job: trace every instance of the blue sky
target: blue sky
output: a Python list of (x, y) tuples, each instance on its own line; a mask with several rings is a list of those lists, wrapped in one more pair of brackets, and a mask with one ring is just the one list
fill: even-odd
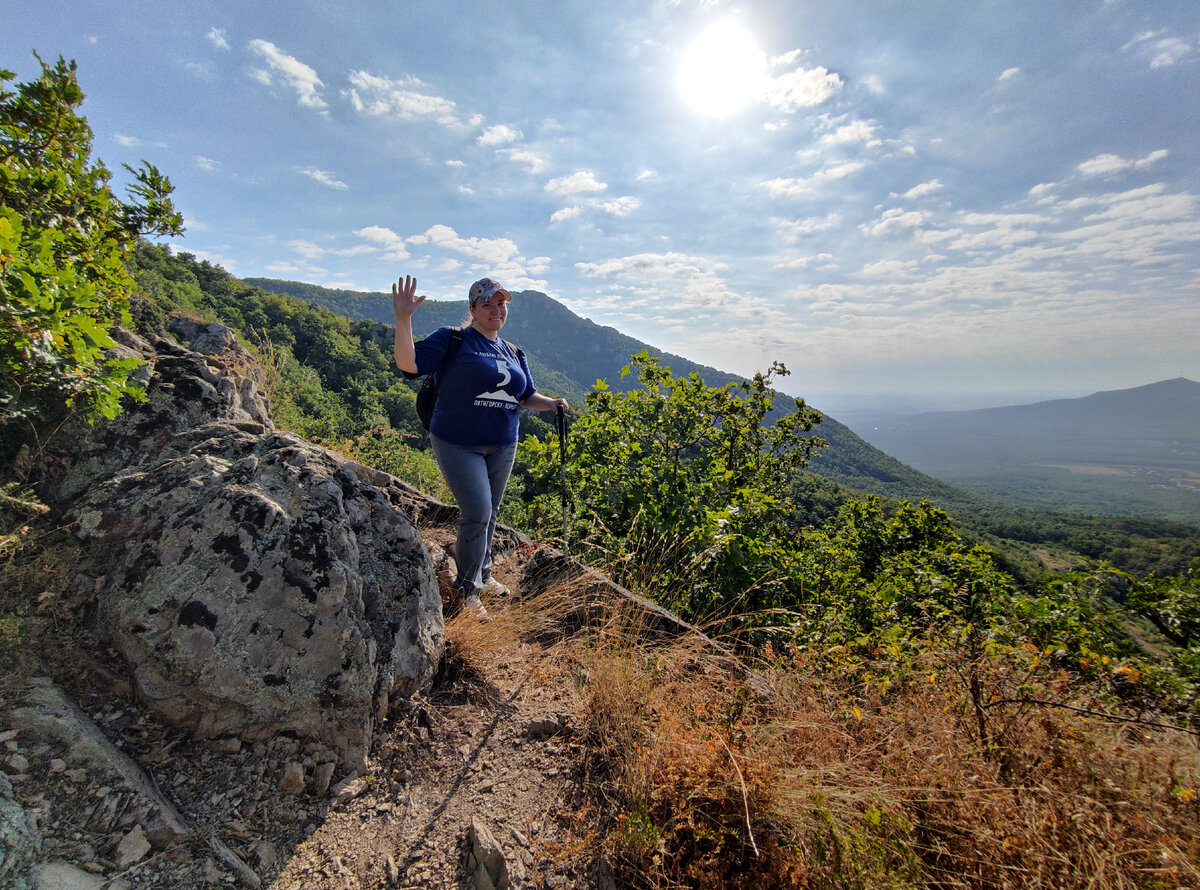
[(782, 388), (835, 415), (890, 403), (902, 408), (982, 406), (1078, 395), (1200, 373), (1200, 6), (1193, 0), (985, 2), (593, 2), (366, 2), (173, 2), (134, 0), (6, 0), (0, 63), (24, 80), (37, 73), (32, 53), (77, 59), (97, 156), (113, 169), (145, 158), (170, 175), (189, 231), (175, 245), (243, 277), (266, 276), (374, 292), (408, 272), (433, 299), (463, 299), (470, 281), (490, 273), (512, 288), (543, 290), (581, 315), (691, 359), (743, 374), (782, 360), (792, 372)]

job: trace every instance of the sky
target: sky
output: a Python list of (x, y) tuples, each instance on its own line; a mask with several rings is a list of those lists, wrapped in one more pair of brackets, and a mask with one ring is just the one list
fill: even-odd
[(779, 387), (836, 416), (854, 411), (981, 407), (1084, 395), (1200, 373), (1200, 6), (1196, 0), (910, 0), (722, 2), (718, 0), (480, 0), (263, 0), (228, 2), (140, 0), (5, 0), (0, 64), (26, 82), (40, 70), (32, 53), (77, 60), (96, 156), (112, 169), (146, 160), (170, 176), (188, 233), (171, 244), (242, 277), (265, 276), (382, 293), (407, 273), (432, 300), (464, 299), (471, 281), (490, 274), (511, 290), (539, 289), (587, 318), (692, 360), (744, 375), (782, 361), (791, 373)]

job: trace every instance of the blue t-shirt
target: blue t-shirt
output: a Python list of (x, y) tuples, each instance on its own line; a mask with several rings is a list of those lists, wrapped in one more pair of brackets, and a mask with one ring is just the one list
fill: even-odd
[[(517, 441), (519, 404), (536, 391), (525, 356), (500, 339), (492, 341), (470, 326), (463, 329), (463, 341), (453, 360), (442, 373), (437, 400), (430, 424), (431, 433), (444, 441), (463, 446), (491, 446), (512, 444)], [(437, 370), (448, 350), (452, 327), (442, 327), (415, 344), (417, 377)]]

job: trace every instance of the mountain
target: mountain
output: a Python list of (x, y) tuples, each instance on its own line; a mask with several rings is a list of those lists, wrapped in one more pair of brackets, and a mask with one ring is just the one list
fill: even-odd
[[(525, 349), (540, 389), (580, 401), (598, 379), (604, 379), (613, 389), (624, 390), (636, 384), (632, 377), (622, 378), (619, 373), (633, 355), (643, 350), (658, 358), (678, 376), (696, 373), (710, 386), (721, 386), (744, 378), (660, 350), (611, 328), (578, 316), (562, 304), (539, 291), (529, 290), (513, 294), (514, 307), (504, 328), (504, 337)], [(966, 504), (978, 500), (887, 455), (834, 418), (824, 414), (824, 420), (812, 432), (828, 442), (809, 467), (818, 475), (860, 491), (917, 502), (926, 497), (939, 505)], [(307, 283), (263, 278), (243, 278), (244, 283), (270, 292), (287, 294), (353, 319), (370, 320), (389, 325), (394, 322), (390, 294), (329, 289)], [(421, 337), (440, 326), (462, 324), (466, 315), (466, 301), (426, 301), (413, 319), (414, 334)], [(792, 400), (781, 395), (776, 402), (779, 411), (794, 407)]]
[(969, 411), (922, 413), (859, 428), (863, 436), (875, 446), (922, 471), (966, 488), (1029, 507), (1147, 516), (1200, 521), (1200, 383), (1182, 377), (1128, 389), (1100, 392), (1084, 397)]

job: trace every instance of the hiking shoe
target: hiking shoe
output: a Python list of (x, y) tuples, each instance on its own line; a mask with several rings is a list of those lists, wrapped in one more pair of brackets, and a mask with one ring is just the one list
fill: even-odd
[(481, 622), (488, 622), (492, 620), (481, 600), (478, 594), (472, 593), (467, 596), (463, 604), (463, 608), (473, 615)]
[(481, 586), (482, 591), (492, 595), (503, 597), (510, 596), (510, 589), (493, 577), (489, 577)]

